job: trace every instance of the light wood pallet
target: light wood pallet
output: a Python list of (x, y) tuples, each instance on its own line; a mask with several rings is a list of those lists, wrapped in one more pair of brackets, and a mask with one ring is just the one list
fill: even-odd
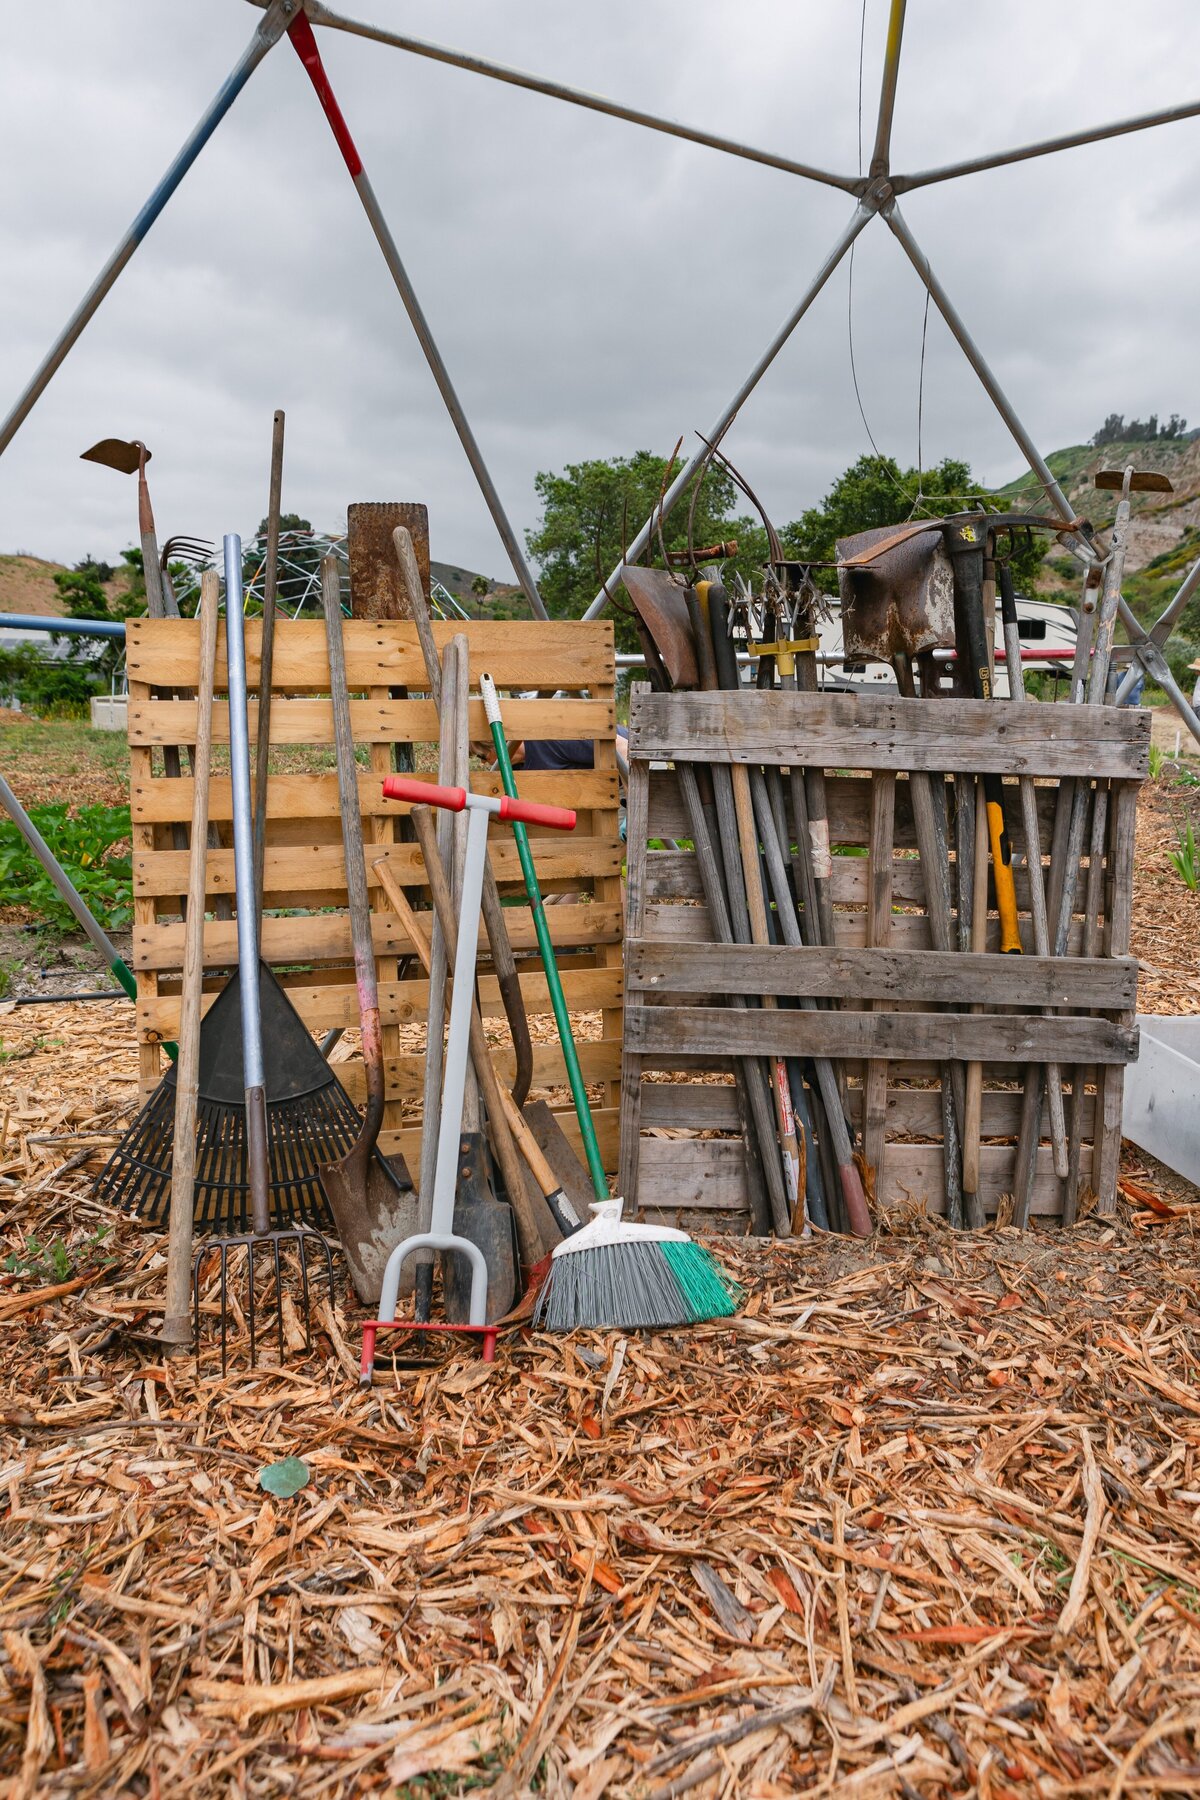
[[(1098, 1132), (1095, 1097), (1086, 1093), (1082, 1111), (1082, 1177), (1107, 1209), (1115, 1193), (1124, 1063), (1136, 1056), (1136, 960), (1128, 956), (1136, 794), (1148, 768), (1149, 715), (1124, 709), (1029, 704), (1023, 711), (986, 702), (861, 699), (852, 695), (635, 693), (631, 702), (625, 1029), (619, 1184), (641, 1216), (693, 1228), (749, 1230), (746, 1174), (729, 1059), (733, 1054), (822, 1054), (840, 1061), (851, 1125), (864, 1134), (879, 1205), (918, 1200), (935, 1213), (945, 1209), (937, 1064), (944, 1058), (984, 1062), (980, 1190), (989, 1215), (1010, 1191), (1024, 1065), (1050, 1059), (1083, 1066), (1102, 1100)], [(1059, 779), (1094, 777), (1111, 783), (1106, 856), (1090, 883), (1083, 865), (1067, 958), (1000, 955), (994, 911), (984, 953), (932, 951), (907, 783), (907, 769), (1036, 777), (1043, 855), (1048, 855)], [(809, 949), (714, 945), (673, 763), (684, 759), (827, 768), (836, 947)], [(895, 818), (892, 852), (873, 869), (867, 854), (873, 796), (894, 780)], [(1033, 942), (1015, 783), (1006, 781), (1023, 943)], [(1031, 1212), (1060, 1214), (1062, 1185), (1045, 1143), (1038, 1149)], [(832, 1010), (728, 1010), (730, 995), (812, 996)], [(1083, 910), (1090, 890), (1101, 906), (1100, 955), (1083, 958)], [(886, 1059), (886, 1086), (864, 1120), (867, 1068)], [(1068, 1016), (1042, 1017), (1043, 1007), (1064, 1008)]]
[[(622, 862), (615, 741), (614, 650), (611, 624), (508, 622), (433, 625), (439, 648), (461, 629), (469, 640), (473, 692), (481, 670), (491, 673), (501, 691), (534, 689), (557, 698), (508, 699), (504, 717), (510, 739), (594, 739), (594, 770), (517, 773), (522, 796), (578, 810), (574, 834), (530, 832), (543, 892), (569, 897), (546, 908), (570, 1010), (599, 1015), (599, 1031), (586, 1030), (578, 1047), (585, 1080), (602, 1088), (595, 1124), (608, 1168), (616, 1167), (622, 1006)], [(272, 772), (269, 791), (262, 951), (312, 1032), (358, 1027), (323, 623), (306, 620), (277, 623), (272, 678)], [(161, 1045), (177, 1032), (184, 933), (178, 896), (186, 891), (188, 851), (173, 848), (172, 825), (191, 820), (192, 781), (164, 777), (161, 747), (193, 740), (196, 702), (161, 696), (196, 687), (200, 631), (194, 620), (130, 620), (127, 639), (134, 907), (132, 962), (138, 982), (137, 1023), (141, 1093), (148, 1097), (164, 1069)], [(404, 808), (381, 797), (393, 745), (436, 743), (436, 711), (428, 698), (393, 699), (391, 689), (424, 693), (425, 674), (415, 626), (401, 621), (346, 620), (345, 637), (353, 728), (362, 761), (359, 780), (369, 887), (378, 896), (370, 859), (394, 840)], [(417, 1167), (425, 1053), (401, 1041), (400, 1027), (424, 1022), (429, 988), (417, 965), (400, 980), (396, 962), (412, 948), (400, 920), (380, 906), (371, 920), (378, 963), (389, 1103), (380, 1145)], [(534, 1088), (565, 1087), (566, 1078), (511, 831), (497, 825), (489, 847), (502, 894), (522, 897), (507, 913), (523, 991), (534, 1028)], [(206, 1005), (236, 963), (236, 922), (209, 919), (205, 927)], [(209, 805), (224, 845), (231, 845), (231, 792), (226, 760), (217, 749)], [(234, 854), (229, 846), (208, 854), (208, 900), (234, 894)], [(396, 842), (389, 861), (405, 886), (419, 884), (422, 866), (417, 845)], [(217, 746), (229, 743), (222, 622), (213, 728)], [(504, 1018), (482, 933), (479, 994), (486, 1019)], [(359, 1105), (365, 1092), (361, 1059), (337, 1063), (338, 1076)], [(259, 674), (260, 623), (246, 621), (248, 677), (252, 697)], [(293, 746), (320, 751), (305, 772), (274, 772)], [(481, 703), (471, 706), (471, 739), (491, 744)], [(501, 793), (500, 777), (479, 771), (471, 778), (475, 791)], [(513, 1071), (510, 1046), (497, 1055), (501, 1073)], [(249, 730), (255, 742), (257, 705), (251, 697)]]

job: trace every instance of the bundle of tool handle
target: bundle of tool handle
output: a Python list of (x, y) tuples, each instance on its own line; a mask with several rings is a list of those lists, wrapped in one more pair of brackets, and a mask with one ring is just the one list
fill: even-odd
[[(772, 992), (765, 971), (786, 963), (735, 949), (723, 965), (679, 946), (657, 953), (648, 939), (629, 944), (630, 990), (646, 989), (646, 1009), (626, 1011), (627, 1051), (687, 1055), (775, 1046), (772, 1054), (735, 1055), (737, 1126), (746, 1146), (745, 1201), (753, 1228), (785, 1233), (813, 1226), (866, 1234), (889, 1123), (888, 1063), (935, 1063), (945, 1209), (950, 1224), (977, 1228), (996, 1203), (996, 1155), (981, 1140), (1007, 1132), (1014, 1218), (1026, 1221), (1039, 1177), (1043, 1106), (1064, 1218), (1074, 1218), (1084, 1182), (1084, 1140), (1092, 1136), (1091, 1185), (1112, 1186), (1122, 1064), (1132, 1052), (1123, 865), (1112, 854), (1115, 820), (1106, 783), (1081, 776), (1047, 707), (1047, 755), (1005, 746), (1036, 735), (1041, 710), (1027, 709), (1010, 557), (1020, 530), (1069, 527), (1026, 514), (976, 511), (867, 532), (837, 543), (846, 660), (890, 662), (901, 700), (819, 695), (816, 650), (820, 606), (811, 567), (774, 551), (760, 595), (726, 591), (717, 568), (697, 569), (689, 588), (669, 570), (624, 570), (656, 689), (738, 696), (737, 704), (632, 708), (631, 759), (670, 758), (707, 914), (710, 943), (800, 952)], [(1084, 588), (1071, 698), (1098, 708), (1106, 696), (1134, 472), (1127, 470), (1100, 591), (1095, 570)], [(831, 846), (826, 769), (871, 770), (869, 824)], [(1086, 1051), (1069, 1074), (1070, 1118), (1043, 1002), (1103, 1012), (1106, 1022), (1064, 1021), (1060, 1031)], [(704, 1039), (704, 1013), (666, 1012), (672, 990), (691, 999), (707, 985), (737, 1011), (761, 1016)], [(1116, 732), (1112, 772), (1139, 778), (1134, 719), (1104, 725), (1077, 714), (1079, 730)], [(1059, 775), (1050, 863), (1033, 775)], [(895, 862), (898, 794), (906, 795), (920, 867)], [(993, 678), (996, 591), (1003, 621), (1009, 697), (998, 701)], [(984, 1066), (1000, 1064), (1007, 1097), (982, 1108)], [(925, 926), (892, 935), (893, 914), (905, 903), (924, 912)], [(1008, 1015), (1006, 986), (1023, 1019), (989, 1032), (983, 1005)], [(870, 858), (865, 883), (833, 855), (839, 847)], [(799, 1008), (812, 1018), (770, 1027), (760, 1014)], [(1021, 978), (1001, 975), (999, 957), (1028, 956)], [(926, 1133), (935, 1116), (912, 1101), (906, 1112)], [(1123, 857), (1129, 861), (1132, 811), (1122, 808)], [(865, 925), (866, 950), (888, 952), (851, 967)], [(858, 1017), (839, 1026), (816, 1016), (829, 1009)], [(1088, 965), (1053, 965), (1080, 948)], [(944, 766), (929, 759), (938, 740), (948, 744)], [(938, 962), (953, 952), (974, 959), (955, 968)], [(1018, 1128), (1011, 1078), (1022, 1075)], [(756, 718), (751, 696), (776, 692)], [(1121, 968), (1093, 968), (1106, 952)]]

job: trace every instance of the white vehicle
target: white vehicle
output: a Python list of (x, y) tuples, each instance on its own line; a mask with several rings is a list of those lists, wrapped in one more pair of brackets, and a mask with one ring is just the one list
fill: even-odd
[[(1017, 596), (1018, 627), (1023, 649), (1038, 653), (1023, 660), (1025, 672), (1053, 673), (1068, 678), (1077, 636), (1077, 615), (1074, 609), (1054, 602)], [(830, 691), (897, 692), (897, 684), (891, 666), (883, 662), (844, 661), (841, 612), (838, 602), (832, 600), (833, 617), (818, 624), (821, 686)], [(1003, 655), (1003, 635), (998, 602), (995, 619), (995, 690), (997, 697), (1008, 697), (1009, 688)], [(948, 680), (953, 652), (938, 652), (937, 657), (946, 664)]]

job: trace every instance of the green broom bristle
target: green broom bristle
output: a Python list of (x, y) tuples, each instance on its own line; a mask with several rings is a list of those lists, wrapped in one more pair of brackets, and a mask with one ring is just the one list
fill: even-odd
[(667, 1241), (658, 1246), (684, 1296), (695, 1322), (732, 1315), (740, 1302), (744, 1290), (727, 1278), (712, 1253), (698, 1243)]
[(552, 1331), (607, 1328), (625, 1330), (667, 1328), (728, 1316), (735, 1311), (742, 1290), (725, 1278), (712, 1254), (695, 1244), (644, 1240), (600, 1245), (553, 1259), (536, 1303), (534, 1325)]

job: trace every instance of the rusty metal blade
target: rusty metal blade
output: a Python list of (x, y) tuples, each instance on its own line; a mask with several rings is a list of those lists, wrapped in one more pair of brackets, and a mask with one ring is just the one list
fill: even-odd
[[(848, 656), (892, 661), (897, 656), (915, 657), (955, 644), (954, 574), (940, 528), (913, 533), (870, 560), (853, 567), (839, 566), (838, 578), (842, 605), (844, 644)], [(841, 565), (895, 536), (897, 528), (891, 525), (837, 540), (837, 555)]]
[(621, 571), (621, 579), (632, 602), (644, 632), (657, 654), (674, 689), (696, 690), (700, 685), (699, 665), (683, 587), (669, 571), (625, 565)]

